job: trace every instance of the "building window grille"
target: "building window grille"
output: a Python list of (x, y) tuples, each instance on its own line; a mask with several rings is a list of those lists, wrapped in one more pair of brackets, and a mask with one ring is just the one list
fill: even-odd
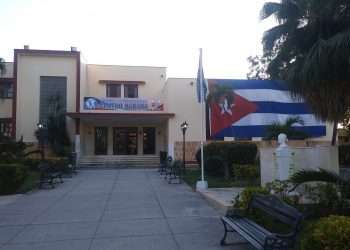
[(138, 85), (136, 84), (126, 84), (128, 85), (124, 85), (124, 97), (127, 98), (138, 98)]
[(13, 87), (11, 82), (1, 82), (0, 85), (0, 98), (12, 98), (13, 96)]
[(11, 119), (0, 119), (0, 134), (1, 136), (10, 137), (12, 132), (12, 124)]
[(107, 84), (106, 87), (106, 93), (107, 91), (106, 96), (109, 97), (116, 98), (120, 98), (121, 96), (121, 85), (119, 84)]

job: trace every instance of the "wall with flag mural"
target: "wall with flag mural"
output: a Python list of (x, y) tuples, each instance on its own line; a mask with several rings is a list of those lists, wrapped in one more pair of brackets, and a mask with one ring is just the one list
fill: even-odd
[[(302, 100), (294, 99), (283, 82), (262, 80), (242, 80), (220, 79), (212, 79), (208, 80), (209, 86), (209, 93), (214, 96), (209, 104), (210, 110), (207, 118), (209, 119), (209, 132), (211, 139), (218, 140), (222, 140), (226, 137), (249, 139), (253, 137), (265, 137), (268, 126), (274, 123), (278, 123), (282, 124), (290, 117), (300, 117), (304, 124), (297, 123), (292, 125), (296, 130), (302, 131), (310, 137), (319, 137), (326, 136), (326, 124), (316, 118), (306, 104)], [(214, 93), (217, 89), (221, 90)]]

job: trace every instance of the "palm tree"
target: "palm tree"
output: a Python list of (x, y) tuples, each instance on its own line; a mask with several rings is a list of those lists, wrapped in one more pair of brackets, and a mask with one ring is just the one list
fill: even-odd
[(318, 118), (334, 122), (332, 144), (335, 145), (337, 123), (343, 119), (347, 109), (350, 105), (350, 86), (349, 82), (350, 76), (350, 2), (346, 0), (280, 0), (279, 3), (267, 2), (261, 10), (261, 19), (265, 19), (273, 15), (278, 20), (278, 25), (266, 31), (263, 38), (264, 55), (272, 58), (268, 65), (267, 72), (272, 78), (286, 80), (294, 96), (304, 98)]
[(232, 88), (228, 86), (224, 85), (214, 84), (210, 90), (208, 95), (207, 98), (207, 103), (209, 104), (216, 103), (220, 103), (222, 98), (227, 98), (227, 100), (229, 104), (233, 104), (234, 102), (234, 93)]
[(294, 185), (294, 189), (300, 185), (305, 183), (314, 182), (324, 182), (333, 184), (337, 186), (341, 194), (344, 199), (349, 199), (350, 197), (350, 180), (343, 178), (337, 174), (333, 172), (324, 169), (320, 169), (318, 170), (301, 170), (297, 172), (293, 175), (291, 176), (290, 180)]
[(6, 70), (5, 66), (5, 62), (3, 58), (0, 58), (0, 75), (2, 75), (5, 71)]
[(286, 134), (289, 139), (304, 139), (310, 136), (307, 134), (302, 131), (297, 130), (292, 126), (296, 124), (303, 125), (304, 125), (304, 121), (298, 116), (294, 117), (290, 117), (283, 123), (276, 122), (268, 126), (266, 130), (266, 139), (277, 139), (278, 135), (282, 133)]

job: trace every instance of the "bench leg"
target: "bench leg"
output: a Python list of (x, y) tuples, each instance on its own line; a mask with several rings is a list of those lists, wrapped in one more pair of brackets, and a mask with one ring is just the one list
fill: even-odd
[(224, 227), (225, 230), (224, 235), (220, 242), (220, 245), (223, 246), (227, 245), (226, 241), (227, 233), (230, 232), (234, 232), (234, 230), (230, 230), (228, 229), (226, 224), (224, 220), (221, 219), (222, 223), (223, 223)]
[(222, 220), (221, 220), (224, 226), (225, 231), (224, 234), (223, 238), (221, 239), (220, 244), (222, 246), (226, 245), (226, 242), (225, 242), (227, 235), (227, 231), (228, 233), (226, 223)]

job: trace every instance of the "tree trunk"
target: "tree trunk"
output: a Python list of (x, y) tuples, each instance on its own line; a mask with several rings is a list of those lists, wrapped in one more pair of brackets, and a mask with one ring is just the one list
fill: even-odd
[(230, 169), (227, 163), (223, 163), (224, 165), (224, 179), (227, 180), (229, 179), (230, 175)]
[(337, 139), (337, 134), (338, 120), (334, 121), (333, 127), (332, 140), (331, 144), (333, 147), (336, 143)]

